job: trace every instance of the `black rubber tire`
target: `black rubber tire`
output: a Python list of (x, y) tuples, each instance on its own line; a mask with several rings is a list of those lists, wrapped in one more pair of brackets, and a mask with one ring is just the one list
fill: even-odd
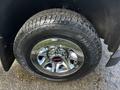
[[(101, 42), (95, 31), (95, 30), (88, 20), (84, 18), (84, 17), (77, 13), (76, 12), (64, 9), (48, 9), (50, 10), (46, 10), (39, 13), (30, 18), (23, 26), (18, 33), (15, 39), (13, 50), (14, 48), (14, 53), (18, 61), (26, 70), (39, 77), (41, 77), (41, 76), (47, 79), (56, 81), (71, 80), (77, 78), (79, 78), (87, 74), (91, 71), (98, 65), (99, 61), (100, 61), (102, 48), (101, 47)], [(68, 39), (74, 42), (81, 47), (83, 51), (85, 56), (85, 60), (84, 64), (81, 69), (74, 73), (74, 74), (62, 77), (55, 77), (47, 75), (41, 72), (34, 67), (34, 65), (32, 65), (30, 58), (30, 53), (35, 44), (40, 41), (47, 38), (51, 38), (52, 37), (58, 37)]]

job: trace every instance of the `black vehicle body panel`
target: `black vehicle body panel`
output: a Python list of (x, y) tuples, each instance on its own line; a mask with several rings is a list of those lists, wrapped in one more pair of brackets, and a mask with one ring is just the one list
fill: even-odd
[[(105, 43), (108, 44), (109, 47), (108, 47), (110, 51), (115, 52), (118, 48), (120, 44), (120, 4), (120, 0), (0, 0), (0, 36), (4, 38), (4, 40), (5, 44), (3, 46), (5, 46), (10, 49), (5, 49), (5, 52), (9, 52), (9, 54), (7, 57), (5, 53), (6, 58), (2, 59), (2, 62), (7, 63), (8, 66), (10, 67), (13, 61), (10, 60), (12, 59), (8, 59), (9, 57), (13, 57), (12, 60), (14, 57), (12, 47), (14, 40), (15, 37), (17, 33), (22, 26), (28, 18), (29, 19), (32, 15), (36, 14), (36, 13), (46, 9), (57, 8), (64, 8), (72, 10), (77, 12), (81, 14), (87, 18), (94, 26), (96, 29), (96, 31), (100, 37), (104, 39)], [(7, 68), (4, 70), (8, 70), (10, 68)], [(2, 66), (6, 66), (6, 64), (5, 64)], [(0, 48), (4, 48), (2, 46)], [(8, 63), (9, 62), (11, 63)]]

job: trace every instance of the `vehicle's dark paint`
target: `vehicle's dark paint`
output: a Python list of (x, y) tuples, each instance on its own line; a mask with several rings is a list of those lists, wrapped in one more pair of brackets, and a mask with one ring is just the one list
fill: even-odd
[[(14, 57), (13, 54), (12, 50), (12, 45), (15, 37), (18, 31), (27, 19), (29, 19), (32, 15), (36, 14), (36, 13), (46, 9), (57, 8), (63, 8), (70, 9), (79, 13), (86, 17), (94, 26), (96, 29), (96, 31), (100, 37), (102, 37), (105, 41), (105, 43), (109, 45), (109, 50), (113, 52), (115, 52), (119, 46), (120, 42), (120, 9), (120, 0), (0, 0), (0, 36), (4, 38), (5, 45), (7, 45), (7, 47), (11, 47), (10, 49), (6, 49), (8, 50), (6, 51), (10, 53), (9, 57)], [(11, 65), (11, 63), (7, 63), (6, 65)], [(10, 59), (7, 59), (8, 62), (13, 62), (8, 60)], [(1, 60), (4, 61), (6, 60)]]

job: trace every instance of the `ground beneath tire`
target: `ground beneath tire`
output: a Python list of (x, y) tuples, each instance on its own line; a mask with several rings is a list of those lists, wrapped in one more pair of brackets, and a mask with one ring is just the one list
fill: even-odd
[(62, 82), (53, 82), (42, 79), (39, 79), (33, 76), (32, 76), (28, 73), (16, 62), (13, 65), (9, 72), (4, 72), (0, 63), (0, 90), (120, 90), (120, 63), (119, 63), (115, 66), (107, 68), (105, 66), (110, 56), (110, 52), (108, 52), (107, 47), (107, 46), (103, 44), (103, 55), (100, 63), (96, 69), (91, 73), (80, 80), (80, 79), (72, 81)]

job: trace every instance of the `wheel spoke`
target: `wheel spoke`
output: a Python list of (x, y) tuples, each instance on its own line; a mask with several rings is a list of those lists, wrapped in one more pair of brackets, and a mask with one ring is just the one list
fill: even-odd
[(59, 63), (57, 64), (56, 65), (56, 72), (59, 73), (60, 71), (60, 65), (62, 64)]
[(81, 52), (77, 50), (74, 51), (79, 57), (84, 58), (84, 55), (82, 51)]
[(56, 65), (53, 61), (52, 64), (52, 72), (56, 72)]
[(49, 58), (48, 60), (47, 56), (41, 65), (43, 67), (44, 67), (48, 64), (50, 63)]
[(69, 60), (64, 60), (63, 63), (65, 67), (69, 70), (71, 69)]

